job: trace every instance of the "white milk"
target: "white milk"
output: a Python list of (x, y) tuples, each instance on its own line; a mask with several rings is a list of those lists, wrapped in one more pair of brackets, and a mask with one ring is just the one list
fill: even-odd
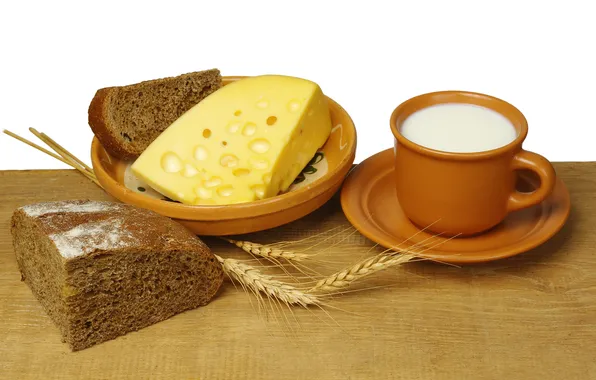
[(517, 137), (517, 131), (509, 120), (499, 113), (488, 108), (470, 104), (448, 103), (430, 106), (414, 113), (407, 118), (403, 123), (400, 130), (402, 135), (408, 140), (431, 149), (450, 152), (467, 153), (491, 150), (508, 144)]

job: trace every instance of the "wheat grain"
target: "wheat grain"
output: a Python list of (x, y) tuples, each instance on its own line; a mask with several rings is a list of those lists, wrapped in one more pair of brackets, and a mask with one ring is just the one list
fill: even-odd
[(412, 260), (418, 255), (407, 253), (403, 253), (398, 255), (388, 254), (380, 254), (364, 260), (350, 267), (338, 272), (319, 281), (310, 289), (305, 293), (329, 292), (333, 292), (339, 289), (347, 287), (354, 282), (372, 274)]
[(289, 284), (274, 279), (270, 276), (261, 272), (256, 268), (243, 263), (239, 260), (228, 258), (223, 258), (216, 255), (216, 257), (228, 277), (239, 282), (243, 288), (250, 290), (257, 295), (262, 294), (266, 295), (269, 299), (281, 301), (287, 305), (298, 305), (304, 307), (311, 305), (321, 305), (320, 301), (316, 295), (308, 294), (301, 290)]
[(308, 254), (294, 252), (278, 248), (271, 247), (267, 245), (255, 243), (247, 241), (241, 241), (229, 239), (223, 239), (230, 243), (235, 245), (243, 250), (248, 253), (266, 258), (284, 259), (290, 261), (301, 261), (305, 260), (309, 258)]

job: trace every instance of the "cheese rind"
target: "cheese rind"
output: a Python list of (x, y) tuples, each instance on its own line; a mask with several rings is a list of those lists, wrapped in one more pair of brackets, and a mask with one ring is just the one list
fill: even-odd
[(314, 82), (299, 78), (276, 75), (265, 75), (246, 78), (230, 83), (212, 94), (184, 114), (160, 135), (139, 157), (131, 167), (132, 172), (158, 191), (172, 199), (191, 205), (236, 204), (271, 197), (288, 188), (304, 167), (328, 138), (332, 127), (327, 101), (320, 87)]

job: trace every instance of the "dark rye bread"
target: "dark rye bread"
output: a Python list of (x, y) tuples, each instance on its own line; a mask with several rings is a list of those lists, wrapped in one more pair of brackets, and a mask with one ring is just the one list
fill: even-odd
[(78, 200), (32, 204), (17, 209), (12, 216), (11, 227), (14, 249), (22, 279), (30, 288), (61, 332), (63, 339), (73, 351), (81, 350), (164, 320), (177, 314), (209, 303), (223, 282), (223, 272), (215, 257), (204, 243), (180, 224), (151, 211), (119, 203)]
[(88, 110), (88, 122), (93, 132), (108, 153), (117, 158), (124, 160), (132, 160), (137, 157), (168, 127), (185, 112), (222, 86), (222, 79), (219, 69), (210, 69), (177, 76), (145, 81), (131, 85), (110, 87), (99, 89), (92, 100)]

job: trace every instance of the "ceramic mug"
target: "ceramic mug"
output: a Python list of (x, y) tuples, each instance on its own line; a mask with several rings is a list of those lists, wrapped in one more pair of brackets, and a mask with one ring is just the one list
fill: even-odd
[[(527, 120), (516, 107), (500, 99), (484, 94), (460, 91), (443, 91), (419, 95), (400, 104), (391, 115), (390, 124), (394, 139), (395, 188), (399, 203), (405, 215), (418, 227), (434, 233), (450, 236), (466, 236), (485, 232), (502, 222), (509, 213), (538, 204), (550, 195), (555, 185), (556, 175), (551, 163), (543, 156), (521, 149), (528, 132)], [(402, 133), (402, 127), (409, 116), (430, 106), (456, 103), (485, 107), (505, 117), (513, 126), (516, 134), (512, 141), (496, 148), (473, 152), (458, 152), (433, 149), (405, 137)], [(531, 193), (516, 192), (516, 170), (531, 170), (541, 179), (538, 187)], [(450, 128), (449, 124), (445, 123), (444, 128)]]

